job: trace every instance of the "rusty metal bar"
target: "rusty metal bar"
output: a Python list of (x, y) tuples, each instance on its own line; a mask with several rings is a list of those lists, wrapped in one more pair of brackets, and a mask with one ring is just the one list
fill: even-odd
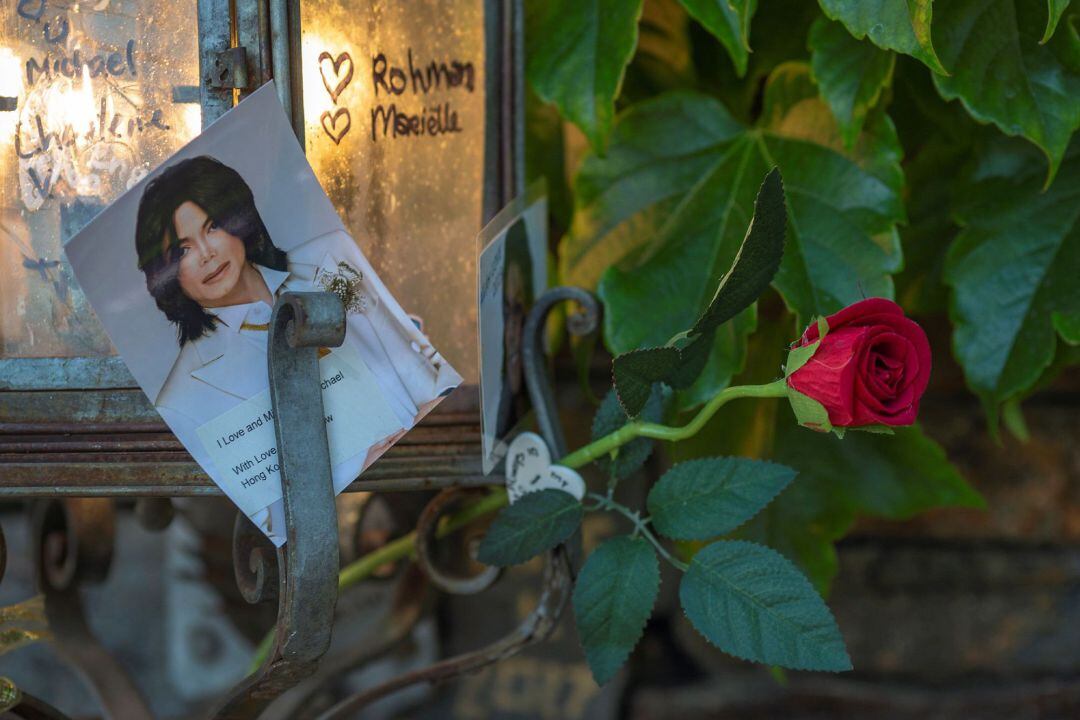
[[(345, 338), (345, 312), (340, 300), (332, 292), (286, 293), (277, 300), (271, 320), (268, 356), (271, 397), (279, 455), (288, 544), (276, 553), (279, 572), (278, 611), (274, 645), (266, 664), (234, 690), (229, 698), (211, 715), (218, 720), (237, 720), (257, 717), (276, 697), (312, 673), (329, 645), (337, 596), (338, 532), (330, 459), (319, 381), (318, 347), (338, 347)], [(254, 565), (264, 559), (262, 554), (251, 558)], [(261, 568), (251, 568), (257, 578)]]

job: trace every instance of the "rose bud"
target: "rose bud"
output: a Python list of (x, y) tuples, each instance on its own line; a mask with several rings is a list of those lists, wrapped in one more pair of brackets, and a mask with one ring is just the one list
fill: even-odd
[[(827, 412), (829, 424), (838, 427), (853, 427), (873, 425), (900, 426), (915, 423), (918, 412), (919, 401), (927, 386), (931, 369), (931, 351), (925, 333), (919, 325), (905, 316), (900, 306), (885, 298), (869, 298), (853, 304), (826, 318), (827, 331), (809, 360), (788, 375), (787, 383), (790, 388), (819, 403)], [(794, 347), (808, 347), (819, 340), (819, 326), (812, 323)]]

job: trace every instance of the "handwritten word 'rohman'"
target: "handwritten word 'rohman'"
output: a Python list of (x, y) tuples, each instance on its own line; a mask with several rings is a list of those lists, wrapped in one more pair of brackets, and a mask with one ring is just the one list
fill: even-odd
[[(415, 65), (411, 48), (407, 52), (407, 68), (391, 65), (383, 52), (372, 57), (372, 80), (376, 99), (382, 94), (398, 97), (410, 91), (412, 95), (425, 95), (442, 90), (463, 89), (471, 94), (475, 89), (475, 68), (473, 63), (454, 60), (447, 62), (432, 61), (426, 65)], [(371, 139), (376, 142), (380, 136), (394, 138), (416, 136), (434, 136), (462, 131), (458, 114), (450, 102), (422, 107), (420, 112), (406, 112), (398, 108), (396, 102), (376, 105), (371, 111)]]

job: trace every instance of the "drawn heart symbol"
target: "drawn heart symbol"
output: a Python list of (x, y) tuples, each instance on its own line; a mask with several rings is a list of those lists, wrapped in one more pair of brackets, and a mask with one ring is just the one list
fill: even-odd
[(512, 504), (525, 494), (547, 489), (557, 489), (568, 493), (581, 500), (585, 493), (585, 484), (580, 475), (572, 469), (559, 465), (552, 465), (548, 447), (540, 436), (531, 432), (526, 432), (517, 436), (510, 445), (506, 457), (506, 482), (509, 499)]
[[(320, 73), (324, 85), (333, 103), (337, 104), (338, 98), (352, 80), (354, 69), (352, 58), (347, 52), (340, 53), (335, 60), (329, 52), (323, 51), (318, 58)], [(343, 64), (348, 66), (343, 76), (341, 69)], [(328, 76), (337, 84), (331, 87), (331, 81)]]
[[(335, 145), (340, 144), (341, 139), (348, 133), (351, 127), (351, 117), (349, 111), (345, 108), (339, 108), (332, 114), (328, 111), (324, 111), (320, 117), (321, 125), (328, 136), (334, 141)], [(344, 121), (340, 129), (338, 127), (338, 121), (343, 115)]]

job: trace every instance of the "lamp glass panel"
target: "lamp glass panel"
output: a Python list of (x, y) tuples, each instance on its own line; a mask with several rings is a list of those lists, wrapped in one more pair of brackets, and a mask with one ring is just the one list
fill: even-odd
[(303, 93), (307, 153), (314, 170), (360, 246), (403, 307), (422, 321), (425, 332), (468, 381), (477, 382), (475, 242), (481, 224), (484, 151), (484, 0), (305, 0), (301, 5)]
[(62, 252), (63, 244), (106, 205), (200, 131), (197, 17), (195, 0), (146, 3), (141, 0), (13, 0), (0, 6), (0, 357), (98, 357), (114, 354), (109, 340), (78, 287)]

